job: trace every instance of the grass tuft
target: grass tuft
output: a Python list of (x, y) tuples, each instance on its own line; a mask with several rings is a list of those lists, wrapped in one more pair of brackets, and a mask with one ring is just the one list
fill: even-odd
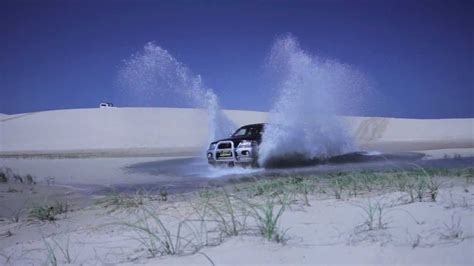
[(161, 189), (159, 193), (160, 195), (160, 200), (163, 201), (167, 201), (168, 199), (168, 191), (164, 189), (162, 189), (162, 191)]
[(115, 211), (119, 209), (136, 208), (143, 205), (146, 197), (141, 191), (139, 191), (132, 195), (130, 195), (125, 193), (121, 193), (113, 192), (100, 199), (95, 202), (97, 205), (101, 205), (106, 208), (110, 208), (111, 212)]
[(37, 183), (34, 181), (34, 177), (32, 175), (28, 174), (25, 176), (26, 183), (30, 185), (33, 185)]
[(192, 235), (184, 235), (183, 230), (186, 220), (180, 221), (177, 226), (176, 230), (172, 230), (170, 226), (165, 225), (160, 216), (146, 208), (142, 208), (142, 217), (133, 223), (124, 222), (119, 224), (129, 228), (136, 233), (136, 238), (145, 248), (148, 254), (152, 257), (159, 255), (177, 255), (184, 254), (187, 250), (192, 249), (191, 253), (194, 253), (198, 251), (200, 247), (196, 245)]
[[(71, 252), (70, 245), (70, 241), (69, 237), (67, 238), (66, 243), (60, 243), (56, 240), (53, 238), (51, 238), (51, 241), (47, 241), (45, 237), (43, 235), (42, 238), (47, 254), (47, 263), (45, 264), (54, 265), (58, 265), (58, 260), (58, 258), (57, 253), (61, 255), (62, 255), (63, 260), (64, 261), (59, 263), (60, 264), (72, 264), (74, 261)], [(60, 252), (55, 252), (58, 251)]]
[(5, 167), (0, 167), (0, 183), (7, 183), (14, 175), (14, 174), (11, 168)]
[(363, 210), (363, 215), (365, 218), (364, 225), (366, 225), (368, 231), (385, 229), (387, 225), (387, 223), (385, 220), (385, 215), (386, 213), (385, 206), (378, 201), (376, 203), (372, 203), (369, 199), (365, 205), (358, 205), (359, 208)]
[(67, 214), (68, 210), (68, 206), (67, 204), (63, 204), (58, 202), (59, 203), (53, 204), (55, 205), (36, 206), (32, 207), (29, 212), (29, 217), (32, 218), (36, 219), (40, 221), (53, 221), (57, 220), (57, 215), (62, 214)]
[(223, 236), (237, 236), (240, 232), (245, 230), (248, 213), (240, 202), (237, 197), (228, 193), (224, 188), (218, 195), (214, 194), (214, 197), (203, 198), (203, 203), (205, 207), (209, 210), (209, 219), (214, 221), (217, 225), (219, 230)]
[(270, 241), (275, 241), (279, 243), (285, 241), (285, 235), (286, 231), (281, 230), (279, 223), (280, 220), (289, 203), (289, 199), (288, 194), (285, 194), (281, 197), (266, 197), (264, 204), (257, 203), (253, 203), (249, 201), (242, 199), (238, 199), (241, 201), (250, 209), (250, 213), (251, 217), (255, 219), (257, 223), (257, 227), (260, 234), (266, 239)]
[(4, 172), (0, 172), (0, 183), (6, 183), (8, 182), (8, 178), (6, 174)]
[(342, 199), (342, 194), (344, 190), (346, 187), (346, 180), (344, 177), (338, 176), (339, 177), (335, 177), (330, 180), (329, 185), (333, 192), (336, 199)]
[(444, 224), (444, 229), (445, 229), (443, 233), (441, 233), (441, 238), (444, 239), (449, 240), (458, 239), (462, 239), (463, 235), (463, 231), (461, 225), (461, 218), (459, 217), (456, 219), (454, 215), (451, 217), (451, 221), (449, 224), (445, 223)]

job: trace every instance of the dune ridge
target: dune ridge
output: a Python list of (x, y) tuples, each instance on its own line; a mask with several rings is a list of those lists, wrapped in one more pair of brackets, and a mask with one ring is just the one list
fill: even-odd
[[(0, 155), (64, 153), (76, 153), (96, 155), (101, 153), (142, 155), (179, 154), (190, 154), (200, 150), (207, 145), (208, 129), (206, 111), (202, 109), (180, 108), (111, 108), (79, 109), (59, 110), (0, 116)], [(463, 148), (474, 148), (473, 130), (474, 126), (474, 119), (411, 119), (368, 117), (345, 117), (361, 149), (397, 150), (421, 150)], [(224, 110), (230, 119), (238, 126), (246, 124), (265, 122), (267, 118), (267, 112)]]

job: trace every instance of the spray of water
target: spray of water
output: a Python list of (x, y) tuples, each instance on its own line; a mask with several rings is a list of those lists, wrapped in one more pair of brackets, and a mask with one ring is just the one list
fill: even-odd
[(144, 46), (143, 50), (133, 55), (125, 61), (123, 66), (119, 72), (119, 81), (122, 87), (139, 95), (167, 97), (173, 96), (185, 102), (189, 103), (191, 107), (207, 109), (209, 122), (209, 140), (213, 140), (224, 137), (236, 127), (226, 116), (219, 107), (218, 99), (213, 90), (205, 87), (202, 82), (200, 75), (193, 74), (190, 69), (177, 60), (166, 50), (152, 43), (149, 43)]
[(269, 124), (266, 128), (260, 148), (259, 163), (265, 166), (270, 166), (289, 160), (313, 160), (323, 157), (327, 157), (347, 152), (354, 149), (354, 142), (343, 119), (337, 115), (349, 112), (358, 106), (366, 86), (365, 79), (362, 74), (349, 65), (313, 56), (302, 50), (296, 39), (290, 34), (277, 39), (274, 43), (266, 62), (266, 67), (275, 81), (275, 101), (269, 115)]

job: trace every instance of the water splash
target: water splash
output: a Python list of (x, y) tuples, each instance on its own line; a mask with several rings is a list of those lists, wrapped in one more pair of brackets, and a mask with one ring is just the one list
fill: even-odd
[(177, 60), (166, 50), (152, 43), (147, 43), (141, 51), (133, 55), (125, 61), (123, 66), (119, 72), (119, 81), (122, 86), (128, 90), (138, 95), (143, 95), (150, 98), (157, 97), (176, 97), (183, 102), (189, 103), (191, 107), (207, 109), (209, 122), (209, 140), (213, 140), (227, 136), (236, 127), (221, 110), (218, 102), (218, 98), (212, 89), (206, 88), (203, 84), (200, 75), (196, 75), (191, 72), (189, 68)]
[(276, 82), (276, 100), (270, 112), (268, 122), (260, 148), (259, 157), (259, 164), (266, 166), (271, 166), (280, 164), (286, 161), (312, 161), (354, 150), (354, 142), (343, 119), (337, 115), (351, 111), (359, 105), (367, 84), (363, 75), (349, 65), (332, 60), (323, 59), (309, 54), (302, 49), (296, 39), (289, 34), (276, 40), (267, 59), (266, 67)]

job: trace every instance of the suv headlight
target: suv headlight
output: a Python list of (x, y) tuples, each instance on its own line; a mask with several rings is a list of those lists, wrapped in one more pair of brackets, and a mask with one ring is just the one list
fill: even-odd
[(217, 144), (215, 143), (211, 143), (209, 147), (209, 150), (214, 150), (215, 149)]
[(238, 148), (248, 148), (252, 147), (253, 143), (254, 143), (253, 141), (243, 140), (243, 141), (239, 143)]

